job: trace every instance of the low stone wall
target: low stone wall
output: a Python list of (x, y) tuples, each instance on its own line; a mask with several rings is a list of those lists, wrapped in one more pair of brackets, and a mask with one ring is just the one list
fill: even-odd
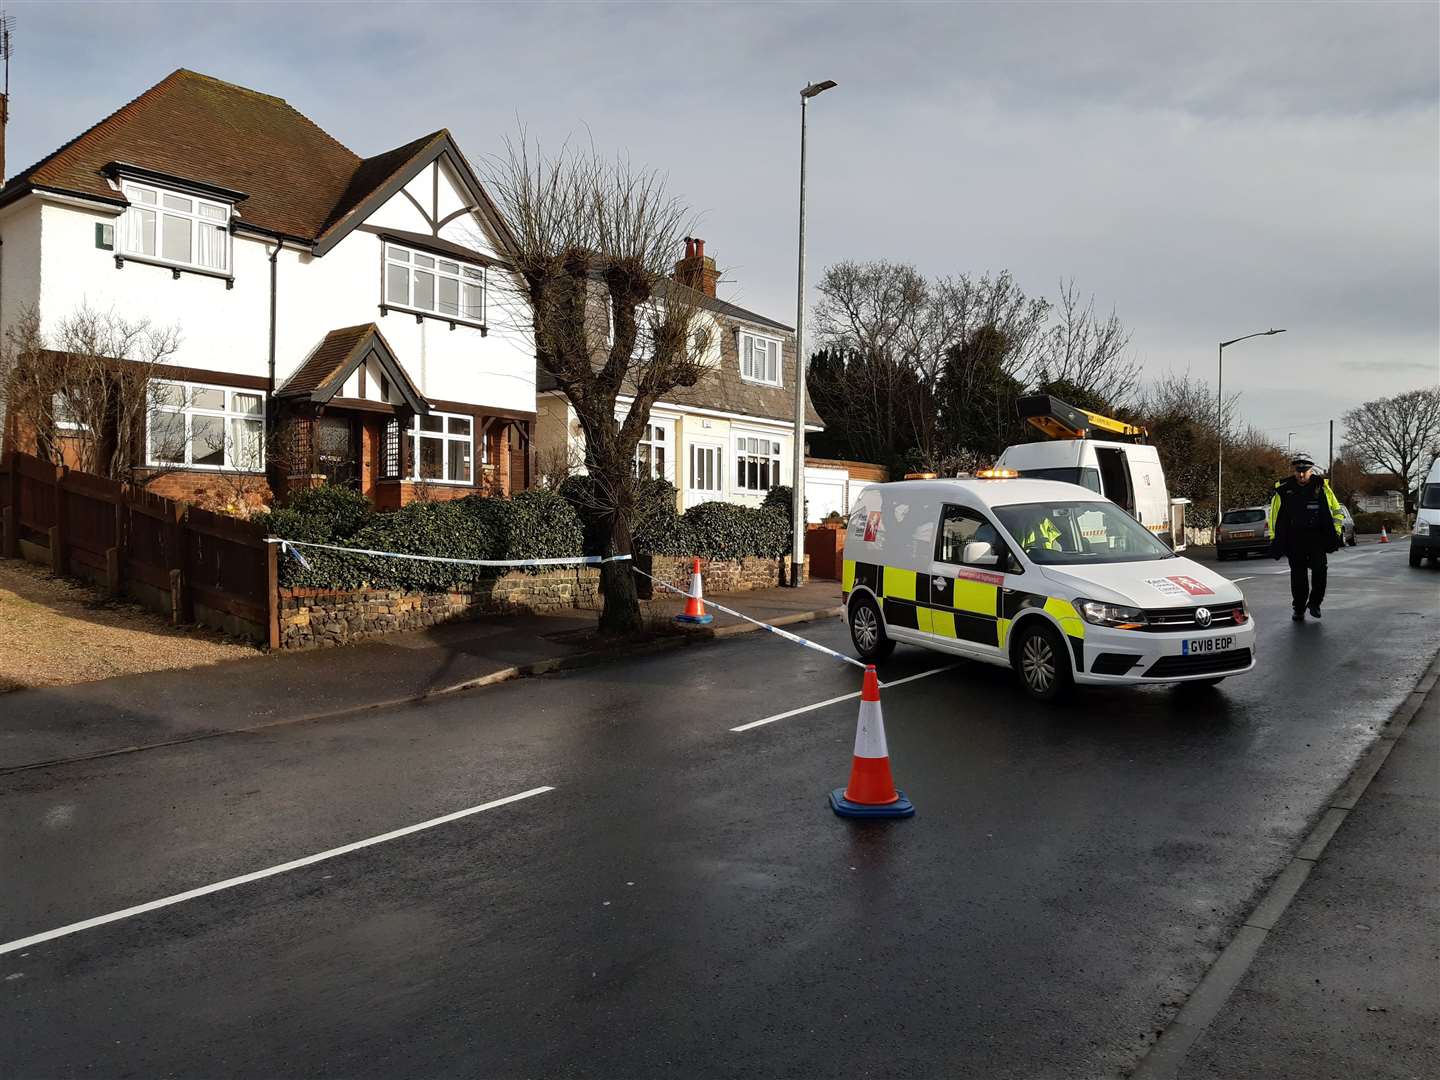
[[(302, 649), (335, 647), (368, 637), (399, 631), (421, 629), (488, 613), (525, 613), (600, 608), (599, 569), (587, 567), (531, 574), (513, 572), (487, 582), (438, 594), (390, 589), (333, 590), (309, 588), (281, 588), (278, 593), (281, 649)], [(705, 592), (734, 592), (776, 587), (789, 572), (789, 557), (702, 562)], [(688, 585), (692, 559), (678, 557), (654, 557), (651, 573), (682, 588)]]
[(510, 573), (491, 581), (441, 593), (430, 593), (388, 589), (333, 590), (305, 588), (279, 589), (279, 612), (281, 649), (300, 649), (332, 647), (379, 634), (426, 628), (487, 613), (527, 613), (600, 607), (599, 574), (593, 567), (532, 574)]
[[(738, 592), (776, 587), (788, 580), (790, 560), (789, 556), (782, 558), (763, 558), (759, 557), (719, 561), (702, 560), (703, 587), (706, 593)], [(688, 585), (694, 558), (655, 555), (651, 572), (659, 579), (681, 587)]]

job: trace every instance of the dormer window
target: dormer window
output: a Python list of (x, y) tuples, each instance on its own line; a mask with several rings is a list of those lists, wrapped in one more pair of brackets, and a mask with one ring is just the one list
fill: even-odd
[(781, 342), (777, 339), (742, 330), (739, 334), (739, 348), (742, 379), (774, 386), (781, 386), (780, 361)]
[(228, 274), (230, 267), (230, 208), (227, 204), (151, 185), (126, 180), (122, 189), (130, 204), (121, 221), (118, 240), (119, 255), (220, 274)]
[(485, 323), (485, 268), (454, 259), (388, 243), (385, 247), (385, 307), (432, 315), (440, 318), (481, 325)]

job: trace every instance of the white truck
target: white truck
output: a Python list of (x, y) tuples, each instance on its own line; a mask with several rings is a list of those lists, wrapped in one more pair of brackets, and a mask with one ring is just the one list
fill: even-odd
[(1008, 446), (996, 463), (997, 468), (1016, 471), (1023, 477), (1075, 483), (1105, 496), (1131, 514), (1143, 526), (1178, 552), (1185, 549), (1184, 514), (1188, 499), (1170, 497), (1157, 448), (1144, 442), (1148, 434), (1144, 428), (1072, 406), (1049, 395), (1030, 395), (1019, 399), (1020, 416), (1046, 435), (1049, 440)]

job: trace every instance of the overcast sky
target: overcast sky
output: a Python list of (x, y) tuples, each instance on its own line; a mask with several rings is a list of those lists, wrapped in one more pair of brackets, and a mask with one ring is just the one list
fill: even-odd
[(1225, 375), (1248, 421), (1323, 456), (1327, 421), (1362, 400), (1440, 381), (1440, 4), (1425, 3), (1181, 4), (429, 4), (11, 3), (16, 25), (6, 166), (17, 172), (180, 66), (281, 96), (363, 156), (448, 126), (472, 160), (494, 154), (519, 121), (551, 144), (578, 133), (668, 173), (672, 189), (703, 215), (700, 233), (725, 272), (722, 296), (792, 324), (795, 316), (799, 87), (825, 77), (841, 84), (811, 105), (808, 222), (810, 279), (837, 259), (894, 258), (936, 275), (1009, 269), (1030, 294), (1053, 296), (1065, 276), (1134, 329), (1134, 350), (1149, 375), (1185, 368), (1214, 383), (1217, 341), (1276, 326), (1289, 332), (1228, 348)]

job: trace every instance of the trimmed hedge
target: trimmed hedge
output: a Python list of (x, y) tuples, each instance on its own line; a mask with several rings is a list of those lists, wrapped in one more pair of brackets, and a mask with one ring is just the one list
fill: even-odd
[(1360, 512), (1353, 515), (1357, 533), (1379, 533), (1382, 526), (1390, 533), (1406, 530), (1407, 520), (1404, 514), (1391, 511), (1374, 513), (1368, 512)]
[(751, 508), (723, 502), (706, 502), (687, 510), (680, 521), (684, 541), (688, 550), (681, 552), (657, 552), (663, 554), (691, 554), (713, 560), (752, 557), (777, 557), (791, 550), (791, 534), (789, 516), (773, 507)]
[[(355, 514), (347, 498), (330, 493), (310, 499), (309, 492), (262, 519), (272, 536), (392, 552), (490, 560), (568, 557), (581, 554), (583, 534), (580, 520), (567, 502), (552, 490), (534, 489), (504, 500), (475, 495), (451, 502), (414, 502), (394, 512), (376, 513), (364, 502), (364, 516)], [(288, 587), (339, 588), (369, 587), (445, 591), (453, 585), (492, 579), (506, 572), (504, 568), (476, 567), (351, 554), (320, 549), (300, 549), (310, 566), (308, 570), (292, 557), (281, 563), (281, 583)]]

